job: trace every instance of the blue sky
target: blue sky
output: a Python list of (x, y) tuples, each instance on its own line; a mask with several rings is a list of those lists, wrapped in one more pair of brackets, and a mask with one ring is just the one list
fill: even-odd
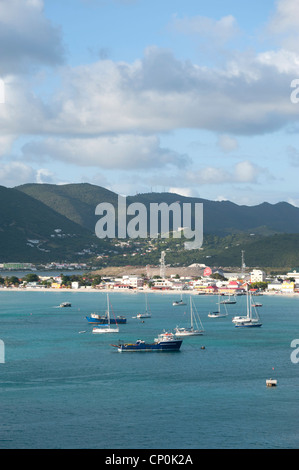
[(215, 200), (227, 199), (239, 204), (254, 205), (265, 201), (275, 203), (283, 200), (299, 206), (298, 182), (299, 170), (299, 103), (291, 102), (291, 81), (299, 77), (299, 6), (297, 0), (269, 0), (245, 2), (234, 0), (165, 0), (161, 1), (129, 0), (0, 0), (0, 75), (5, 87), (5, 103), (0, 104), (0, 184), (11, 187), (29, 182), (61, 184), (87, 182), (102, 186), (124, 195), (150, 191), (168, 191)]

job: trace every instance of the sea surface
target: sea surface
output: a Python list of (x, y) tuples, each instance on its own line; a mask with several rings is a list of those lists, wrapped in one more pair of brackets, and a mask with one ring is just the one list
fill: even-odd
[[(106, 294), (101, 292), (20, 292), (0, 291), (0, 338), (5, 344), (5, 363), (0, 365), (0, 449), (9, 449), (244, 449), (299, 448), (299, 365), (291, 362), (291, 342), (299, 336), (299, 299), (264, 296), (257, 299), (264, 305), (258, 310), (264, 326), (257, 329), (236, 329), (231, 322), (232, 316), (245, 313), (245, 297), (239, 298), (236, 305), (229, 306), (229, 317), (221, 319), (208, 319), (208, 311), (215, 310), (217, 298), (212, 296), (192, 296), (205, 329), (205, 336), (184, 339), (180, 353), (120, 353), (110, 345), (120, 340), (133, 341), (139, 339), (152, 340), (164, 329), (188, 325), (190, 319), (187, 307), (172, 307), (172, 301), (179, 298), (174, 294), (148, 294), (148, 303), (153, 317), (142, 321), (132, 317), (145, 308), (145, 293), (110, 293), (111, 313), (126, 315), (128, 324), (120, 325), (120, 333), (95, 336), (85, 317), (88, 313), (105, 311)], [(278, 388), (266, 388), (266, 379), (271, 377), (278, 379)], [(72, 308), (56, 308), (63, 301), (71, 301)]]

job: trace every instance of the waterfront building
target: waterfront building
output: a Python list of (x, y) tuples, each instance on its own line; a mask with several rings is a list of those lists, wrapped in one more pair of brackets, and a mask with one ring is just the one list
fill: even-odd
[(250, 274), (250, 282), (253, 283), (260, 282), (264, 282), (266, 278), (266, 274), (264, 271), (256, 269), (254, 269)]
[(292, 269), (291, 271), (287, 273), (287, 277), (290, 278), (296, 279), (294, 280), (297, 282), (299, 282), (299, 267)]

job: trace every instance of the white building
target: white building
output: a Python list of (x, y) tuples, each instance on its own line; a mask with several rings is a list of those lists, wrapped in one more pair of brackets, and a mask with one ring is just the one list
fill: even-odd
[(135, 288), (135, 289), (143, 287), (144, 281), (145, 280), (141, 277), (135, 276), (123, 276), (121, 280), (121, 284), (130, 287)]
[(260, 282), (264, 282), (266, 277), (266, 275), (264, 271), (255, 269), (250, 274), (250, 282), (253, 283)]
[(281, 291), (281, 288), (282, 282), (275, 280), (273, 281), (269, 283), (268, 282), (268, 286), (267, 290), (270, 291)]
[(287, 277), (290, 278), (296, 279), (295, 280), (297, 284), (299, 281), (299, 268), (296, 268), (291, 271), (287, 273)]

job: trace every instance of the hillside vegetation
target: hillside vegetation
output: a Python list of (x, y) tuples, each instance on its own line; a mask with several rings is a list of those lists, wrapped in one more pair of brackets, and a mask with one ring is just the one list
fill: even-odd
[(127, 197), (127, 203), (140, 202), (146, 206), (148, 215), (151, 203), (165, 203), (169, 205), (178, 201), (181, 208), (187, 203), (203, 203), (204, 213), (204, 244), (200, 250), (185, 251), (183, 245), (184, 239), (130, 240), (128, 246), (120, 247), (119, 240), (100, 240), (95, 235), (95, 226), (99, 216), (95, 216), (95, 207), (102, 202), (112, 203), (117, 210), (118, 195), (104, 188), (85, 183), (63, 185), (41, 184), (27, 184), (11, 189), (0, 186), (1, 205), (0, 210), (0, 262), (19, 261), (27, 262), (70, 261), (90, 260), (94, 265), (111, 266), (158, 264), (162, 249), (167, 251), (167, 263), (173, 265), (187, 266), (193, 263), (198, 263), (216, 266), (241, 266), (241, 250), (246, 250), (246, 265), (251, 266), (287, 267), (299, 265), (299, 209), (287, 203), (271, 204), (266, 203), (251, 207), (238, 205), (228, 201), (217, 202), (196, 198), (187, 198), (173, 193), (148, 193)]

